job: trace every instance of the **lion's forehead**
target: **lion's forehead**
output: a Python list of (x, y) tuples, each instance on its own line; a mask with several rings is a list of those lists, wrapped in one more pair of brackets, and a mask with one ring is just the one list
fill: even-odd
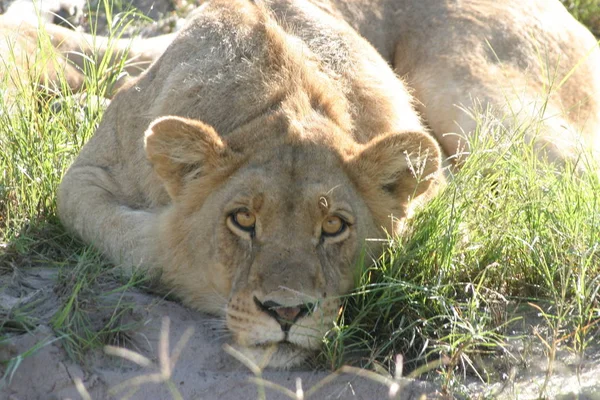
[(230, 199), (235, 202), (251, 204), (257, 209), (274, 208), (284, 211), (297, 211), (301, 209), (308, 210), (312, 209), (325, 211), (335, 208), (342, 208), (352, 213), (352, 199), (357, 195), (349, 179), (341, 170), (339, 174), (331, 174), (331, 171), (309, 171), (301, 169), (288, 169), (282, 166), (281, 168), (250, 168), (241, 171), (230, 180)]

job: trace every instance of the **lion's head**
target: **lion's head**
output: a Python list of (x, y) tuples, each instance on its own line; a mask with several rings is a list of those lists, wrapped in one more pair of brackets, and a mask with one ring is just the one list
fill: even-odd
[(239, 128), (224, 139), (211, 127), (201, 122), (177, 117), (163, 117), (153, 123), (146, 134), (146, 151), (155, 171), (163, 180), (172, 201), (170, 209), (163, 217), (162, 226), (165, 245), (163, 278), (181, 297), (184, 302), (196, 308), (225, 315), (227, 325), (237, 344), (258, 362), (266, 361), (272, 366), (288, 366), (302, 361), (306, 352), (318, 348), (324, 335), (338, 314), (342, 296), (353, 288), (356, 263), (367, 239), (382, 237), (406, 216), (410, 201), (431, 189), (440, 164), (438, 145), (425, 133), (406, 132), (383, 135), (365, 145), (354, 142), (334, 124), (317, 113), (297, 121), (282, 111), (262, 116)]

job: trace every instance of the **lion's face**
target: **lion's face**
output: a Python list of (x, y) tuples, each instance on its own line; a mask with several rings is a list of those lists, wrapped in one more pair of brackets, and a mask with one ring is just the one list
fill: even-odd
[(214, 193), (219, 205), (208, 199), (207, 207), (217, 210), (215, 222), (217, 242), (224, 251), (219, 253), (220, 263), (225, 264), (233, 277), (226, 310), (227, 325), (238, 343), (245, 347), (264, 348), (274, 344), (286, 343), (274, 356), (271, 362), (284, 356), (283, 349), (290, 353), (285, 358), (295, 357), (295, 349), (314, 349), (318, 347), (324, 334), (338, 313), (340, 296), (352, 289), (354, 264), (370, 226), (370, 214), (333, 154), (320, 153), (311, 146), (288, 146), (274, 149), (271, 157), (252, 160), (233, 175), (221, 193)]
[[(183, 301), (197, 308), (225, 314), (227, 326), (240, 348), (258, 362), (267, 362), (272, 366), (287, 366), (302, 362), (306, 352), (318, 348), (324, 335), (338, 314), (342, 296), (353, 288), (355, 263), (364, 249), (365, 239), (383, 236), (382, 226), (392, 230), (390, 213), (403, 218), (407, 201), (397, 201), (397, 185), (406, 179), (406, 159), (400, 151), (398, 158), (403, 166), (399, 171), (388, 172), (371, 164), (381, 162), (382, 154), (368, 156), (373, 149), (348, 142), (335, 135), (336, 128), (323, 121), (317, 126), (300, 127), (300, 132), (292, 139), (275, 135), (268, 140), (254, 140), (251, 133), (262, 125), (252, 126), (232, 135), (226, 143), (209, 127), (198, 122), (166, 117), (153, 125), (147, 138), (147, 151), (157, 173), (162, 177), (173, 200), (173, 206), (163, 219), (168, 242), (165, 251), (174, 268), (165, 268), (164, 279), (181, 293)], [(395, 205), (385, 213), (371, 211), (372, 206)], [(374, 183), (379, 193), (364, 194)], [(410, 192), (415, 192), (414, 176), (410, 181)], [(310, 137), (303, 136), (305, 130), (310, 130)], [(388, 149), (392, 143), (380, 143)], [(263, 121), (263, 130), (270, 121)]]

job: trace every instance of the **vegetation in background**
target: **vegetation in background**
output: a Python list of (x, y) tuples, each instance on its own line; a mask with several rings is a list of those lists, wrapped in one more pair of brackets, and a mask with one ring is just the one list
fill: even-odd
[(600, 0), (561, 0), (565, 6), (573, 16), (589, 28), (596, 37), (600, 38)]

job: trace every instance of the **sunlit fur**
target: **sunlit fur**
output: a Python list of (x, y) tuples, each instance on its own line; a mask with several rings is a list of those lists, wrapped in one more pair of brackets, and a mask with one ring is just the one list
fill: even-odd
[[(415, 204), (432, 197), (441, 183), (441, 147), (451, 156), (463, 150), (452, 133), (473, 134), (476, 122), (464, 109), (477, 103), (503, 114), (513, 110), (518, 123), (540, 114), (544, 122), (532, 137), (543, 155), (560, 162), (575, 157), (577, 146), (597, 142), (599, 118), (598, 101), (592, 96), (600, 87), (594, 68), (600, 64), (595, 41), (569, 17), (557, 0), (512, 1), (366, 0), (272, 1), (224, 0), (205, 3), (152, 68), (115, 97), (96, 133), (66, 175), (59, 191), (59, 211), (63, 224), (120, 264), (160, 272), (162, 281), (188, 306), (223, 316), (238, 348), (257, 362), (279, 367), (300, 363), (309, 351), (315, 350), (336, 317), (341, 297), (354, 286), (355, 264), (368, 238), (380, 238), (396, 230)], [(544, 82), (534, 79), (543, 65), (538, 54), (547, 54), (549, 65), (559, 62), (559, 80), (582, 58), (571, 79), (551, 95), (542, 111), (536, 102), (544, 95)], [(272, 314), (259, 305), (271, 302), (287, 307), (310, 304), (310, 310), (291, 325), (287, 337)], [(347, 221), (347, 229), (337, 236), (321, 235), (322, 222), (333, 214)], [(230, 217), (242, 209), (256, 216), (254, 231), (235, 228)], [(562, 17), (558, 34), (539, 21), (536, 12)], [(567, 33), (583, 41), (581, 47), (562, 37)], [(389, 64), (411, 85), (411, 93)], [(532, 37), (548, 52), (538, 53)], [(558, 49), (569, 55), (559, 58)]]
[[(355, 264), (367, 238), (382, 237), (395, 229), (391, 214), (402, 220), (408, 213), (412, 198), (435, 191), (439, 183), (440, 151), (413, 109), (412, 99), (402, 82), (372, 48), (349, 27), (314, 8), (296, 25), (281, 25), (268, 11), (249, 1), (216, 1), (202, 8), (161, 59), (139, 80), (115, 98), (100, 127), (64, 178), (59, 195), (60, 214), (64, 224), (119, 263), (161, 271), (161, 279), (186, 305), (223, 316), (238, 346), (258, 361), (267, 353), (271, 366), (287, 366), (302, 362), (307, 352), (319, 348), (322, 338), (338, 314), (341, 296), (353, 288)], [(295, 322), (286, 337), (277, 321), (255, 303), (272, 301), (285, 306), (310, 305), (311, 311)], [(232, 213), (243, 208), (257, 216), (254, 236), (227, 223)], [(334, 214), (347, 220), (347, 229), (337, 237), (321, 235), (323, 221)], [(308, 43), (293, 34), (301, 28), (312, 30), (315, 39), (325, 31), (328, 39)], [(334, 60), (329, 52), (334, 43), (345, 55)], [(424, 166), (417, 177), (410, 164)]]
[(85, 72), (90, 66), (85, 64), (88, 59), (102, 61), (105, 56), (108, 65), (126, 56), (125, 69), (129, 75), (137, 75), (162, 53), (174, 36), (166, 35), (150, 39), (114, 39), (86, 34), (52, 24), (34, 24), (25, 17), (21, 20), (6, 16), (0, 15), (0, 79), (6, 79), (6, 89), (4, 93), (4, 103), (9, 105), (22, 88), (29, 84), (39, 84), (51, 90), (59, 91), (65, 86), (74, 92), (84, 89)]

